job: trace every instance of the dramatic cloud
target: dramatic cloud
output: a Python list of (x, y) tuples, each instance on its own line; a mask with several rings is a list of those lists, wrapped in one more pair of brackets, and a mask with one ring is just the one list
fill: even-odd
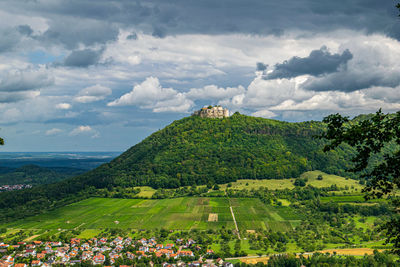
[(54, 83), (54, 79), (44, 70), (35, 70), (28, 69), (24, 70), (12, 70), (3, 75), (0, 79), (0, 91), (7, 92), (27, 91), (32, 90), (40, 89), (40, 88), (48, 86)]
[(257, 62), (256, 67), (257, 71), (265, 71), (267, 68), (269, 66), (260, 62)]
[(193, 105), (192, 101), (187, 99), (183, 94), (178, 92), (172, 88), (163, 88), (160, 84), (158, 78), (154, 77), (149, 77), (140, 84), (134, 86), (132, 91), (109, 103), (108, 102), (108, 106), (116, 106), (137, 105), (142, 108), (151, 109), (155, 112), (163, 112), (167, 111), (172, 112), (186, 112)]
[(19, 25), (17, 28), (20, 34), (21, 33), (22, 35), (31, 36), (33, 32), (33, 29), (28, 25)]
[(98, 0), (94, 2), (90, 0), (57, 1), (50, 4), (46, 1), (16, 1), (8, 0), (1, 3), (0, 8), (11, 11), (23, 12), (29, 14), (46, 16), (50, 21), (50, 27), (44, 35), (49, 39), (63, 43), (69, 46), (75, 46), (80, 42), (86, 45), (95, 43), (106, 42), (115, 38), (116, 29), (112, 26), (118, 24), (127, 27), (133, 27), (157, 36), (193, 33), (212, 34), (230, 33), (271, 34), (279, 37), (287, 30), (302, 30), (316, 32), (324, 32), (340, 28), (359, 30), (364, 30), (370, 33), (384, 32), (394, 37), (400, 36), (395, 20), (396, 12), (393, 1), (364, 1), (360, 0), (348, 1), (340, 0), (336, 1), (322, 0), (318, 1), (310, 0), (283, 0), (278, 3), (261, 0), (251, 0), (244, 5), (242, 0), (206, 0), (199, 2), (188, 2), (184, 0), (163, 1), (159, 0), (117, 1), (111, 3), (107, 0)]
[(272, 72), (265, 75), (265, 79), (291, 78), (299, 76), (309, 74), (307, 75), (318, 76), (323, 74), (332, 73), (338, 71), (339, 67), (345, 65), (349, 60), (353, 58), (352, 53), (347, 49), (341, 54), (331, 54), (325, 45), (321, 49), (317, 50), (313, 50), (307, 58), (294, 57), (280, 64), (276, 64)]
[[(154, 0), (122, 1), (92, 0), (24, 1), (5, 0), (0, 3), (0, 127), (22, 148), (38, 150), (69, 149), (123, 150), (158, 129), (204, 105), (220, 104), (229, 108), (232, 113), (236, 111), (254, 116), (295, 121), (314, 119), (319, 120), (326, 115), (338, 112), (348, 115), (373, 112), (380, 107), (388, 113), (396, 110), (400, 101), (400, 31), (397, 9), (391, 1), (370, 0), (339, 1), (289, 0), (276, 1), (250, 0), (243, 4), (243, 0), (197, 1), (174, 0), (168, 1)], [(37, 140), (29, 134), (12, 134), (12, 128), (27, 129), (25, 133), (39, 131), (44, 135), (36, 135), (46, 141)], [(70, 129), (46, 139), (45, 133), (54, 129)], [(99, 131), (109, 142), (87, 138), (99, 136)]]
[(319, 77), (310, 77), (302, 86), (304, 89), (312, 91), (339, 91), (350, 92), (358, 90), (362, 90), (374, 87), (388, 87), (393, 88), (400, 85), (400, 43), (390, 39), (378, 36), (374, 38), (371, 36), (368, 41), (364, 38), (360, 40), (355, 40), (346, 44), (353, 52), (353, 59), (347, 63), (346, 68), (341, 68), (338, 72), (326, 74)]
[(112, 93), (112, 91), (110, 88), (102, 86), (98, 84), (97, 85), (85, 88), (86, 89), (81, 90), (78, 94), (74, 99), (76, 101), (82, 103), (88, 103), (103, 100), (104, 98)]
[(85, 50), (76, 50), (72, 52), (65, 58), (64, 63), (65, 66), (74, 67), (88, 67), (88, 66), (97, 64), (99, 62), (102, 52), (102, 50), (83, 49)]

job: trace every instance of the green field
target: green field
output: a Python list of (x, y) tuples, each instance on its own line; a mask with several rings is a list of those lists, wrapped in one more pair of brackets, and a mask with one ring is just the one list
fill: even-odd
[[(306, 185), (310, 185), (318, 188), (325, 187), (329, 187), (336, 184), (340, 188), (344, 188), (340, 192), (341, 194), (345, 192), (354, 193), (361, 193), (362, 186), (357, 181), (352, 179), (348, 179), (339, 176), (327, 174), (323, 172), (319, 171), (310, 171), (302, 174), (299, 178), (308, 178)], [(230, 183), (231, 187), (229, 188), (239, 190), (246, 189), (250, 190), (253, 189), (257, 189), (261, 187), (265, 187), (271, 190), (275, 190), (292, 189), (295, 187), (294, 184), (295, 178), (291, 179), (269, 179), (257, 180), (245, 179)], [(221, 187), (224, 191), (227, 188), (228, 184), (221, 185)], [(322, 175), (324, 179), (320, 180), (317, 179), (318, 175)]]
[[(180, 230), (199, 229), (218, 229), (224, 227), (228, 229), (235, 229), (229, 206), (232, 206), (240, 230), (271, 229), (277, 231), (285, 231), (290, 229), (300, 221), (301, 217), (295, 214), (290, 207), (277, 207), (264, 205), (259, 199), (240, 199), (193, 197), (180, 198), (156, 200), (142, 199), (126, 199), (92, 198), (75, 203), (46, 213), (3, 225), (3, 227), (18, 229), (43, 229), (47, 230), (68, 229), (76, 229), (85, 230), (83, 234), (90, 234), (90, 229), (118, 228), (147, 229), (163, 228)], [(218, 220), (213, 222), (208, 221), (210, 213), (218, 214)]]

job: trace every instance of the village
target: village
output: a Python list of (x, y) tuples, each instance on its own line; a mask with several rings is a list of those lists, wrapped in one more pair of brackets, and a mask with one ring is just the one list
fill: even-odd
[(0, 192), (10, 191), (19, 190), (25, 189), (32, 188), (32, 185), (28, 184), (17, 184), (13, 185), (4, 185), (0, 186)]
[(118, 237), (109, 239), (105, 237), (85, 240), (77, 238), (72, 238), (69, 243), (65, 243), (58, 241), (53, 241), (43, 242), (38, 240), (29, 242), (19, 242), (16, 244), (10, 244), (0, 243), (0, 255), (2, 255), (0, 262), (0, 267), (7, 266), (21, 267), (32, 266), (70, 266), (74, 265), (83, 266), (132, 266), (136, 263), (141, 263), (147, 266), (161, 266), (165, 267), (182, 266), (233, 266), (233, 263), (225, 262), (220, 258), (214, 259), (214, 250), (206, 249), (202, 256), (198, 253), (203, 249), (192, 239), (178, 239), (173, 243), (161, 244), (157, 242), (156, 238), (133, 240), (130, 237), (126, 238)]

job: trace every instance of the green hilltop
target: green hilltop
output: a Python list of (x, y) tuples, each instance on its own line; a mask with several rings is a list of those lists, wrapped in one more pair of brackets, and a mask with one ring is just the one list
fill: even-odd
[(324, 130), (324, 123), (315, 121), (292, 123), (243, 115), (236, 113), (229, 117), (216, 119), (191, 116), (175, 121), (165, 128), (154, 133), (110, 162), (84, 174), (49, 185), (38, 186), (28, 190), (0, 194), (0, 215), (3, 219), (32, 215), (46, 209), (64, 205), (88, 197), (98, 189), (118, 187), (149, 186), (156, 188), (174, 188), (182, 186), (201, 185), (209, 183), (217, 183), (221, 184), (242, 179), (278, 179), (299, 177), (305, 171), (318, 170), (333, 174), (343, 175), (352, 162), (350, 160), (354, 152), (350, 147), (344, 146), (328, 153), (323, 152), (324, 141), (315, 137)]

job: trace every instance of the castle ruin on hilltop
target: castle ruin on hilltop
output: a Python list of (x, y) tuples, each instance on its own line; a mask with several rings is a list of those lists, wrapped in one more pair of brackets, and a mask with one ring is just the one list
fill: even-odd
[(204, 107), (201, 109), (193, 113), (192, 116), (198, 116), (204, 118), (222, 118), (229, 117), (229, 110), (220, 106), (216, 106), (212, 107), (213, 106), (207, 106), (209, 107)]

